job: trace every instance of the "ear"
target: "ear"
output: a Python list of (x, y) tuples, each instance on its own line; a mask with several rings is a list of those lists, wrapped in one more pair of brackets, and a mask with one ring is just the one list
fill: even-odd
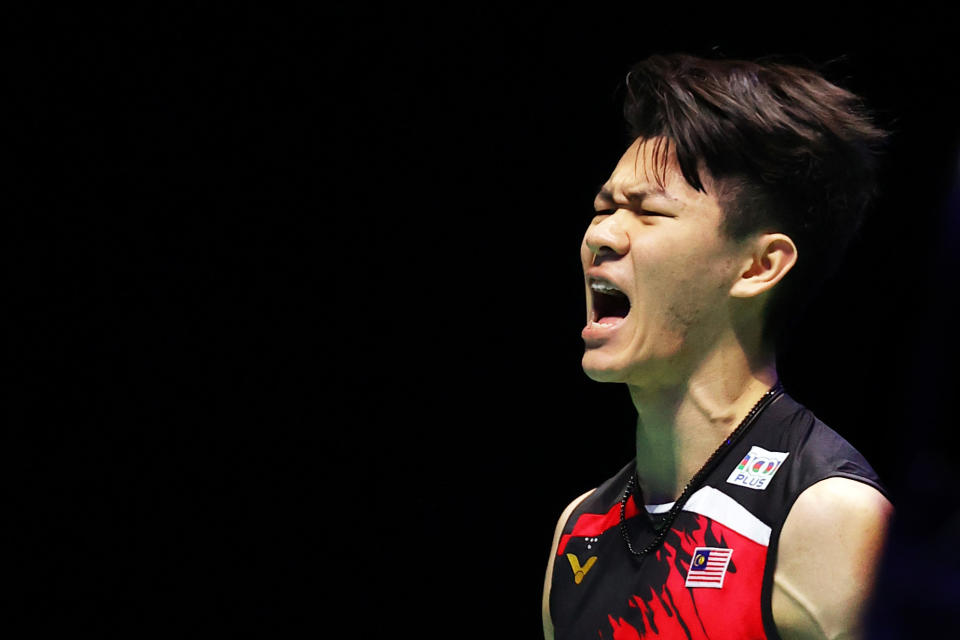
[(790, 237), (781, 233), (760, 234), (750, 243), (753, 252), (747, 257), (741, 274), (733, 284), (730, 291), (731, 296), (743, 298), (753, 297), (769, 290), (786, 275), (796, 262), (798, 255), (797, 247)]

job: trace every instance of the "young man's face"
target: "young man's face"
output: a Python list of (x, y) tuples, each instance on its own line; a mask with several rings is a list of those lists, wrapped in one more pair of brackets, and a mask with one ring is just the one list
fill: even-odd
[(581, 249), (587, 297), (587, 323), (581, 334), (586, 345), (582, 365), (589, 377), (601, 381), (613, 381), (641, 385), (672, 384), (693, 368), (729, 324), (729, 289), (749, 262), (742, 244), (725, 238), (720, 231), (722, 212), (710, 176), (702, 176), (707, 193), (695, 191), (684, 179), (671, 152), (662, 187), (656, 183), (653, 151), (655, 140), (637, 141), (626, 151), (594, 202), (597, 214), (586, 231)]

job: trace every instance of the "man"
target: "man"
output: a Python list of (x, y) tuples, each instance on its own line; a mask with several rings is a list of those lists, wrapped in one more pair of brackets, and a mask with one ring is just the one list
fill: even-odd
[(884, 136), (866, 117), (856, 97), (811, 71), (779, 64), (706, 60), (676, 55), (650, 57), (628, 74), (625, 113), (634, 140), (595, 199), (596, 216), (586, 231), (581, 250), (587, 299), (583, 367), (590, 379), (627, 384), (638, 414), (635, 458), (619, 474), (572, 502), (559, 518), (548, 565), (543, 600), (545, 638), (858, 638), (892, 510), (876, 474), (857, 451), (782, 390), (777, 378), (776, 345), (801, 307), (838, 262), (874, 191), (875, 154)]

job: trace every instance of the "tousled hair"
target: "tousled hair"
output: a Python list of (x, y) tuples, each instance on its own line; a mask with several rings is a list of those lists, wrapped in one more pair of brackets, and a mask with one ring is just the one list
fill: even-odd
[(652, 56), (636, 64), (627, 76), (624, 112), (631, 139), (666, 139), (654, 149), (663, 173), (666, 167), (667, 145), (674, 151), (682, 175), (693, 188), (706, 192), (700, 172), (705, 169), (719, 187), (717, 195), (724, 212), (721, 231), (736, 241), (763, 230), (783, 232), (798, 246), (798, 262), (772, 292), (765, 315), (764, 340), (771, 348), (782, 342), (790, 325), (824, 281), (838, 266), (876, 192), (877, 157), (887, 134), (876, 126), (859, 98), (809, 69), (773, 62), (704, 59), (682, 54)]

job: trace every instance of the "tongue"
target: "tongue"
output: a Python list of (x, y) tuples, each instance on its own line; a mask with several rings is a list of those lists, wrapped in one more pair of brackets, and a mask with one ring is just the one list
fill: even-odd
[(597, 323), (602, 324), (609, 325), (613, 325), (619, 322), (624, 319), (622, 317), (614, 316), (607, 316), (597, 320)]

